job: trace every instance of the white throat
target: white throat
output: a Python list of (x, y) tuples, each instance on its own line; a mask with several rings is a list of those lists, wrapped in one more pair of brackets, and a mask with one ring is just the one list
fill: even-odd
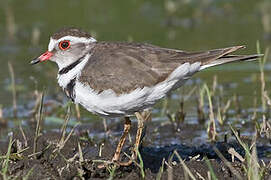
[(70, 81), (75, 78), (78, 78), (80, 75), (82, 70), (88, 61), (88, 60), (91, 55), (92, 54), (88, 54), (82, 59), (83, 60), (74, 67), (66, 73), (62, 74), (58, 74), (57, 80), (58, 78), (58, 84), (63, 88), (65, 88)]

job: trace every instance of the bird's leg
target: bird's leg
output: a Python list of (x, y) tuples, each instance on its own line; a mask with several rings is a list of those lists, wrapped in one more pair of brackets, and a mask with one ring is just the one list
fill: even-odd
[[(132, 164), (134, 160), (136, 160), (139, 147), (139, 146), (141, 142), (141, 138), (144, 126), (144, 122), (150, 120), (151, 116), (151, 114), (149, 111), (145, 111), (141, 113), (137, 112), (135, 114), (137, 118), (138, 122), (138, 126), (136, 135), (135, 139), (135, 143), (134, 148), (132, 154), (132, 156), (130, 160), (126, 162), (119, 162), (120, 154), (120, 153), (125, 142), (126, 136), (127, 136), (131, 126), (131, 122), (129, 118), (130, 117), (125, 117), (124, 131), (121, 137), (115, 153), (113, 158), (111, 162), (112, 163), (116, 162), (118, 165), (123, 166), (128, 166)], [(98, 167), (102, 168), (106, 166), (106, 164), (105, 164)]]
[(104, 168), (110, 164), (115, 163), (120, 164), (118, 165), (122, 165), (123, 164), (119, 162), (120, 155), (121, 151), (126, 139), (127, 134), (128, 135), (131, 125), (131, 121), (129, 117), (125, 117), (124, 130), (118, 144), (114, 155), (111, 161), (104, 162), (103, 164), (98, 165), (98, 168)]
[(120, 139), (114, 155), (112, 161), (114, 162), (118, 162), (119, 160), (121, 151), (126, 139), (127, 134), (128, 135), (131, 125), (131, 121), (129, 117), (125, 117), (125, 121), (123, 134), (122, 135)]
[(142, 136), (142, 132), (144, 128), (144, 123), (151, 120), (151, 112), (148, 110), (141, 112), (140, 114), (139, 112), (135, 113), (135, 114), (137, 118), (138, 122), (138, 126), (135, 142), (134, 151), (132, 156), (132, 160), (133, 159), (135, 160), (137, 157), (137, 152), (139, 148), (141, 141), (140, 143)]
[(135, 114), (137, 118), (138, 122), (137, 132), (136, 134), (135, 143), (131, 159), (127, 162), (123, 162), (119, 164), (123, 166), (128, 166), (132, 164), (134, 160), (136, 160), (139, 147), (140, 143), (141, 143), (141, 139), (142, 133), (144, 126), (144, 122), (150, 119), (151, 115), (150, 117), (151, 113), (149, 111), (145, 111), (141, 113), (137, 112)]
[(136, 137), (135, 142), (134, 151), (132, 157), (135, 160), (137, 156), (137, 152), (140, 144), (142, 133), (144, 126), (144, 124), (145, 118), (143, 113), (136, 112), (138, 113), (135, 113), (136, 116), (138, 121), (138, 125)]

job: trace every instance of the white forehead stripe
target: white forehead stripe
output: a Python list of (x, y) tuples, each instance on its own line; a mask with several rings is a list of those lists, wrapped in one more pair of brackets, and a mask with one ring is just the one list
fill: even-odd
[(52, 38), (51, 36), (50, 41), (48, 47), (48, 51), (52, 51), (54, 49), (55, 45), (64, 40), (68, 40), (74, 43), (92, 43), (98, 41), (92, 37), (88, 38), (84, 37), (79, 37), (69, 36), (65, 36), (57, 40)]

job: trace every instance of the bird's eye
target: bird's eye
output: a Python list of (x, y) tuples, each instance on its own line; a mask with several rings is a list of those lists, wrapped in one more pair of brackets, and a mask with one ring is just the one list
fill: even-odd
[(67, 50), (70, 46), (70, 41), (66, 40), (62, 41), (59, 43), (59, 48), (62, 50)]

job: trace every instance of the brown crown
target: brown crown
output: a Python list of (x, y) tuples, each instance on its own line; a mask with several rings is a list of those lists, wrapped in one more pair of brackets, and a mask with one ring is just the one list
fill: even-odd
[(68, 28), (63, 28), (58, 31), (52, 35), (52, 38), (55, 39), (59, 39), (65, 36), (69, 36), (82, 37), (90, 38), (91, 36), (90, 34), (82, 30), (77, 28), (70, 27)]

